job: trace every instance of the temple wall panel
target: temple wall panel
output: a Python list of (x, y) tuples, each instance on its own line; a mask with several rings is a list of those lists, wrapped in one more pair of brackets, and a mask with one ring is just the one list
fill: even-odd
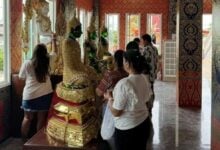
[(178, 64), (177, 69), (178, 67), (177, 88), (177, 99), (179, 106), (190, 107), (201, 107), (201, 93), (202, 71), (202, 16), (203, 0), (178, 0), (177, 27), (177, 44)]
[(177, 0), (169, 0), (169, 11), (168, 26), (168, 30), (169, 38), (173, 37), (172, 36), (172, 34), (176, 34), (176, 17), (177, 9), (176, 11)]

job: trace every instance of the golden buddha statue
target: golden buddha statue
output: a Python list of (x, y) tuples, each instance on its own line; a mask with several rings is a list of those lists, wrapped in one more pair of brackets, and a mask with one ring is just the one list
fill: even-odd
[(107, 39), (108, 35), (108, 31), (106, 27), (105, 28), (104, 23), (101, 27), (100, 32), (99, 47), (97, 52), (97, 56), (99, 59), (103, 59), (103, 56), (111, 56), (111, 55), (108, 51), (109, 45)]
[(97, 73), (101, 73), (101, 71), (99, 65), (99, 64), (96, 53), (97, 53), (97, 49), (96, 42), (97, 35), (95, 25), (95, 17), (94, 14), (91, 18), (90, 24), (87, 30), (87, 36), (86, 40), (85, 40), (83, 45), (84, 47), (84, 64), (88, 66), (90, 66), (95, 69)]
[(114, 69), (114, 60), (113, 56), (109, 55), (104, 55), (103, 57), (103, 61), (105, 64), (105, 69), (111, 71)]
[(93, 86), (91, 81), (95, 79), (95, 74), (89, 68), (89, 67), (83, 64), (80, 59), (80, 46), (76, 38), (80, 37), (82, 33), (81, 28), (81, 24), (75, 16), (72, 18), (68, 24), (68, 38), (64, 40), (63, 45), (62, 51), (63, 57), (63, 81), (57, 85), (56, 94), (53, 98), (52, 102), (52, 106), (49, 112), (47, 127), (47, 134), (51, 137), (58, 140), (65, 142), (68, 146), (75, 147), (82, 147), (92, 139), (96, 137), (98, 132), (97, 117), (97, 112), (94, 103), (95, 95)]
[(112, 70), (114, 67), (113, 61), (114, 59), (112, 55), (108, 52), (108, 49), (109, 45), (107, 39), (108, 35), (108, 31), (106, 27), (103, 25), (105, 24), (103, 24), (100, 29), (100, 33), (99, 46), (97, 53), (97, 57), (99, 60), (102, 72), (105, 72), (105, 70)]

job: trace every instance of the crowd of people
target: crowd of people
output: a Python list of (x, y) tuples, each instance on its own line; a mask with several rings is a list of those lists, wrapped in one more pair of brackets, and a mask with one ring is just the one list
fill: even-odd
[[(158, 53), (157, 49), (153, 44), (152, 37), (148, 34), (144, 34), (140, 39), (136, 38), (128, 43), (125, 50), (117, 50), (114, 54), (114, 70), (106, 70), (96, 89), (96, 93), (103, 101), (103, 109), (109, 108), (113, 116), (115, 131), (112, 138), (114, 141), (114, 146), (116, 150), (132, 150), (136, 149), (141, 150), (146, 150), (146, 146), (150, 130), (151, 121), (153, 104), (155, 96), (154, 95), (154, 83), (157, 76), (158, 68)], [(47, 112), (49, 108), (52, 95), (52, 89), (49, 77), (49, 60), (50, 58), (47, 52), (46, 46), (42, 44), (38, 44), (34, 50), (33, 58), (23, 64), (20, 70), (19, 77), (26, 82), (23, 94), (22, 108), (24, 109), (24, 117), (21, 130), (23, 138), (27, 138), (31, 122), (33, 118), (33, 114), (37, 113), (38, 118), (37, 129), (39, 130), (45, 123)]]
[[(123, 62), (123, 69), (127, 72), (128, 76), (121, 78), (115, 85), (114, 90), (109, 90), (105, 89), (105, 92), (102, 93), (105, 100), (108, 101), (108, 105), (114, 118), (115, 132), (113, 137), (114, 139), (114, 148), (117, 150), (132, 150), (136, 149), (141, 150), (146, 150), (146, 145), (150, 134), (152, 111), (154, 99), (154, 82), (157, 77), (158, 67), (158, 53), (157, 48), (153, 45), (151, 36), (148, 34), (144, 34), (141, 39), (137, 38), (127, 44), (126, 49), (123, 53), (123, 58), (121, 58)], [(106, 83), (112, 83), (111, 79), (115, 76), (113, 74)], [(102, 80), (100, 84), (102, 84)]]

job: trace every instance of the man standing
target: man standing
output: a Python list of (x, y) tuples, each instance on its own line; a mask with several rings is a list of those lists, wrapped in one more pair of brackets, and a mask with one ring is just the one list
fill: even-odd
[(157, 77), (158, 61), (158, 51), (156, 47), (152, 45), (152, 39), (150, 35), (148, 34), (144, 34), (141, 38), (144, 49), (143, 47), (143, 55), (145, 58), (150, 68), (149, 73), (149, 78), (151, 83), (151, 87), (153, 92), (153, 94), (148, 104), (148, 108), (151, 116), (152, 114), (152, 109), (155, 96), (154, 93), (154, 82)]

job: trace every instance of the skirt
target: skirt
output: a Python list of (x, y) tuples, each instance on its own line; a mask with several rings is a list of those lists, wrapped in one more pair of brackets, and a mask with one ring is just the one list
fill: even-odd
[(44, 111), (48, 111), (50, 107), (51, 102), (53, 93), (49, 93), (49, 94), (41, 96), (41, 97), (36, 98), (28, 100), (24, 100), (23, 99), (22, 104), (21, 108), (25, 111), (31, 112)]

